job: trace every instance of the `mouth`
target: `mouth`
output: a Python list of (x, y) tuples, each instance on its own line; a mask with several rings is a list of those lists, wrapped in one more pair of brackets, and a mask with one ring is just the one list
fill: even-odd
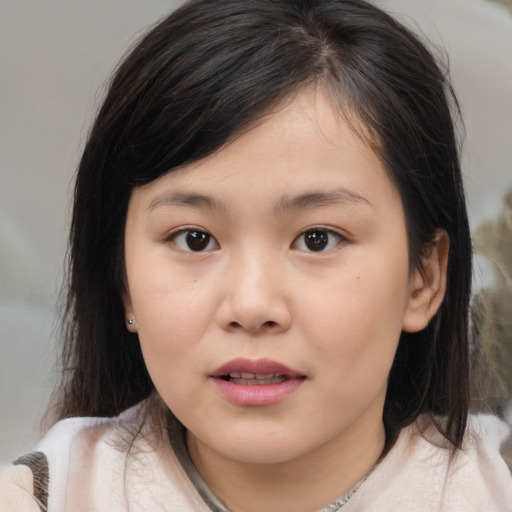
[(224, 364), (214, 371), (209, 377), (215, 382), (220, 393), (229, 401), (239, 406), (259, 406), (275, 404), (284, 400), (299, 389), (307, 378), (304, 374), (291, 369), (280, 363), (266, 359), (250, 360), (239, 358)]
[(266, 374), (259, 374), (243, 372), (230, 372), (229, 374), (220, 376), (221, 379), (225, 381), (240, 385), (261, 385), (278, 384), (286, 381), (290, 379), (289, 375), (276, 374), (272, 373)]
[(234, 384), (249, 385), (276, 384), (292, 379), (301, 378), (306, 377), (299, 372), (291, 369), (281, 363), (264, 358), (256, 360), (250, 360), (242, 358), (237, 358), (222, 365), (211, 373), (211, 377), (218, 378)]

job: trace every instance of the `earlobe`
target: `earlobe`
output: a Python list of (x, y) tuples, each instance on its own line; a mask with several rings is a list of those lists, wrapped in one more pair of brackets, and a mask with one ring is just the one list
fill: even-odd
[(122, 297), (123, 304), (124, 308), (125, 319), (127, 330), (132, 333), (137, 333), (138, 329), (135, 316), (132, 305), (129, 295), (125, 292)]
[(441, 306), (446, 290), (449, 244), (449, 237), (445, 230), (438, 230), (436, 236), (427, 256), (422, 259), (422, 268), (415, 270), (410, 280), (410, 293), (404, 314), (402, 330), (406, 332), (417, 332), (425, 328)]

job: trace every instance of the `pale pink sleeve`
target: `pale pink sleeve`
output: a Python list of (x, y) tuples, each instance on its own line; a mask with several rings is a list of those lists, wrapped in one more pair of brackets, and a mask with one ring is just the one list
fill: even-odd
[(30, 469), (27, 466), (19, 465), (17, 466), (0, 466), (0, 512), (40, 512), (42, 510), (34, 496), (33, 475)]

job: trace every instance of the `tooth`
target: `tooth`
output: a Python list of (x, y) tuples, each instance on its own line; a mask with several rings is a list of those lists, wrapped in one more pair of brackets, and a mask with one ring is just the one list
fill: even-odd
[(231, 379), (231, 384), (246, 385), (251, 385), (276, 384), (284, 382), (287, 378), (282, 375), (275, 375), (271, 374), (274, 375), (270, 378), (265, 379), (249, 378), (241, 378)]
[(241, 373), (239, 372), (230, 372), (229, 375), (231, 378), (239, 378), (241, 377)]
[(273, 375), (275, 374), (271, 373), (269, 374), (257, 374), (255, 375), (256, 379), (269, 379), (275, 376)]
[(242, 372), (241, 375), (242, 378), (245, 379), (253, 379), (255, 378), (255, 374), (253, 373), (248, 373)]

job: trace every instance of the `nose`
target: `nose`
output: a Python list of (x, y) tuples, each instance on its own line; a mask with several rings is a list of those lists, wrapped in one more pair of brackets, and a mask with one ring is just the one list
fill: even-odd
[(217, 318), (219, 325), (224, 329), (230, 331), (244, 331), (254, 334), (264, 333), (269, 334), (277, 334), (287, 331), (291, 324), (291, 314), (288, 300), (286, 293), (285, 276), (277, 261), (270, 258), (268, 254), (255, 254), (252, 250), (250, 253), (230, 261), (225, 273), (222, 286), (223, 296), (218, 309)]

